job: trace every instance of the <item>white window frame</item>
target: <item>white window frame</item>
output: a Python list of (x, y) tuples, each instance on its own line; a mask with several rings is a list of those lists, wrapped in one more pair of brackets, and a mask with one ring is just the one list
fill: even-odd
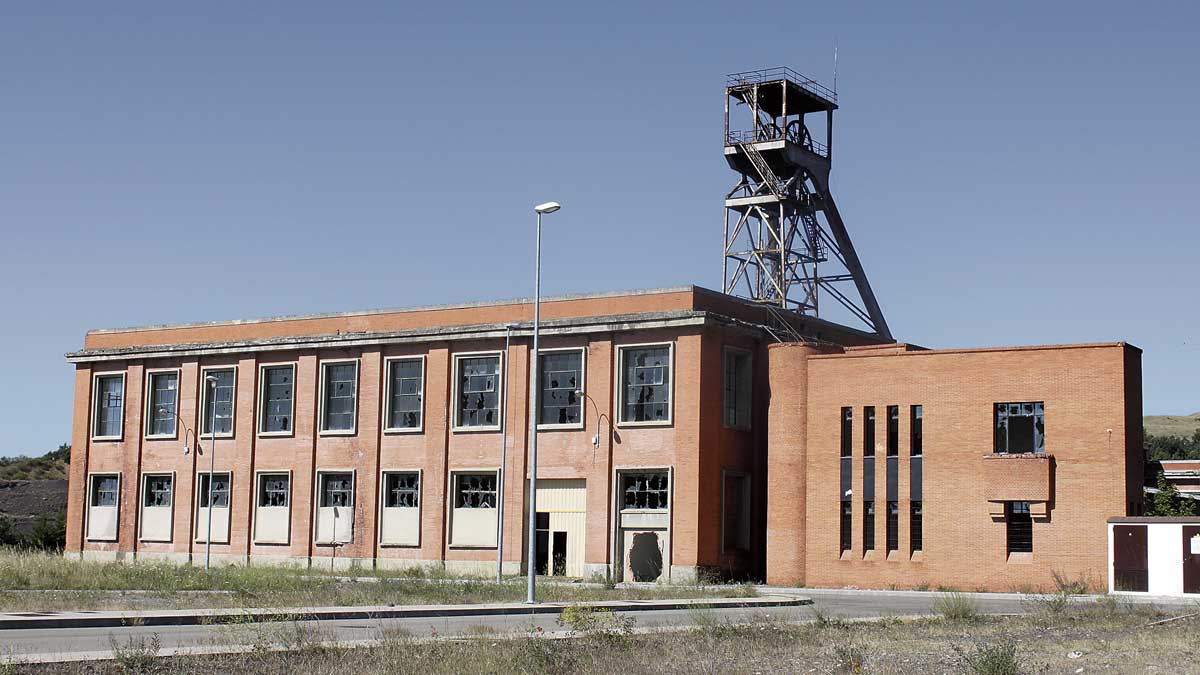
[[(580, 380), (578, 389), (586, 395), (587, 347), (562, 347), (564, 348), (539, 349), (539, 357), (536, 364), (538, 368), (539, 382), (539, 387), (544, 387), (544, 382), (540, 368), (540, 356), (548, 354), (567, 352), (579, 352), (581, 356), (580, 367)], [(581, 396), (580, 407), (580, 419), (579, 423), (557, 424), (540, 422), (541, 411), (540, 406), (542, 391), (538, 391), (539, 408), (536, 412), (539, 420), (537, 427), (540, 430), (581, 430), (586, 428), (586, 403)]]
[(254, 480), (254, 491), (251, 528), (251, 540), (256, 545), (290, 545), (291, 517), (289, 517), (288, 533), (285, 541), (281, 542), (264, 540), (257, 535), (257, 509), (262, 508), (259, 502), (262, 489), (262, 476), (267, 475), (286, 475), (288, 482), (288, 499), (286, 507), (264, 507), (268, 508), (287, 508), (290, 516), (294, 502), (293, 497), (293, 474), (291, 469), (256, 469)]
[[(359, 391), (361, 383), (361, 370), (359, 358), (346, 358), (344, 359), (333, 359), (321, 361), (318, 371), (319, 375), (317, 422), (318, 436), (353, 436), (357, 434), (357, 425), (359, 409)], [(352, 427), (347, 430), (327, 430), (323, 428), (326, 421), (324, 417), (326, 378), (327, 366), (353, 364), (355, 381), (353, 402)], [(295, 377), (292, 383), (295, 387)], [(295, 392), (293, 392), (293, 401), (295, 398)]]
[[(426, 414), (426, 355), (421, 355), (397, 356), (385, 357), (384, 362), (384, 369), (385, 387), (382, 426), (385, 434), (418, 434), (423, 433)], [(419, 424), (415, 427), (391, 427), (392, 385), (393, 380), (391, 373), (392, 363), (400, 361), (412, 361), (417, 359), (420, 363), (420, 386), (419, 399), (421, 407)]]
[[(383, 547), (396, 548), (420, 548), (423, 539), (422, 534), (423, 528), (419, 526), (422, 522), (425, 503), (423, 470), (419, 468), (389, 468), (380, 470), (379, 479), (378, 511), (377, 516), (378, 544)], [(405, 473), (416, 473), (418, 482), (417, 488), (418, 500), (417, 511), (418, 527), (417, 544), (401, 544), (385, 542), (383, 538), (383, 530), (382, 525), (384, 508), (386, 508), (386, 478), (388, 474), (403, 474)]]
[[(281, 437), (293, 437), (295, 432), (295, 414), (297, 387), (297, 362), (279, 362), (277, 363), (265, 363), (259, 364), (258, 404), (256, 408), (256, 423), (257, 435), (262, 438)], [(288, 431), (275, 431), (269, 432), (264, 430), (267, 400), (266, 401), (267, 387), (266, 369), (288, 367), (292, 370), (292, 394), (290, 404), (289, 418), (291, 422)]]
[[(145, 440), (172, 440), (178, 437), (181, 416), (180, 409), (182, 394), (182, 380), (180, 368), (156, 368), (145, 370), (143, 395), (144, 401), (144, 415), (143, 432)], [(172, 422), (173, 431), (169, 434), (151, 434), (150, 432), (153, 421), (153, 392), (151, 387), (154, 377), (162, 374), (174, 374), (176, 378), (176, 397), (174, 415)]]
[(84, 533), (86, 541), (107, 542), (115, 542), (119, 540), (121, 518), (122, 486), (122, 474), (118, 471), (101, 471), (99, 472), (88, 472), (87, 477), (87, 498), (85, 512), (85, 518), (90, 515), (90, 511), (93, 507), (94, 477), (115, 477), (117, 481), (116, 497), (115, 504), (116, 514), (115, 518), (116, 526), (113, 538), (98, 538), (88, 537), (89, 524), (85, 520)]
[[(500, 350), (455, 353), (453, 357), (451, 374), (452, 380), (450, 408), (452, 432), (461, 433), (493, 432), (502, 430), (504, 417), (506, 413), (506, 395), (504, 383), (504, 376), (506, 365), (504, 352)], [(497, 424), (488, 426), (460, 426), (459, 411), (459, 398), (458, 393), (460, 378), (460, 363), (463, 358), (498, 357), (498, 366), (496, 375), (498, 396), (497, 403)]]
[[(729, 345), (725, 345), (722, 351), (722, 427), (739, 431), (750, 431), (753, 426), (753, 410), (754, 356), (751, 350)], [(727, 373), (728, 361), (731, 355), (744, 355), (747, 360), (747, 368), (749, 372), (746, 410), (747, 418), (745, 424), (730, 424), (725, 417), (727, 403), (724, 399), (726, 393), (725, 384), (725, 378)], [(735, 397), (734, 403), (735, 417), (736, 417), (737, 402)]]
[[(93, 374), (91, 397), (92, 397), (91, 427), (89, 436), (91, 441), (122, 441), (125, 422), (125, 413), (128, 400), (128, 392), (126, 371), (117, 371), (97, 372)], [(117, 377), (121, 378), (122, 398), (121, 403), (120, 430), (117, 436), (102, 436), (96, 435), (98, 421), (99, 397), (100, 391), (98, 387), (98, 380), (103, 377)]]
[[(202, 477), (210, 474), (209, 470), (198, 470), (195, 476), (193, 503), (193, 521), (194, 525), (193, 543), (205, 543), (207, 532), (202, 533), (199, 529), (199, 515), (201, 510), (208, 511), (208, 506), (200, 507)], [(225, 541), (212, 540), (211, 544), (220, 545), (230, 545), (232, 541), (232, 535), (234, 496), (234, 471), (228, 470), (215, 470), (211, 472), (214, 476), (219, 475), (224, 475), (228, 477), (228, 501), (227, 506), (223, 507), (212, 506), (214, 511), (220, 508), (229, 509), (229, 518), (224, 535)], [(220, 535), (214, 528), (214, 534)], [(203, 495), (207, 498), (207, 491)]]
[[(230, 431), (226, 433), (216, 434), (214, 438), (221, 439), (234, 438), (236, 431), (238, 375), (238, 368), (235, 364), (223, 366), (206, 366), (201, 368), (200, 375), (201, 392), (200, 397), (200, 414), (199, 426), (202, 430), (208, 418), (207, 403), (207, 393), (209, 389), (205, 378), (208, 373), (216, 371), (233, 371), (233, 390), (231, 394), (231, 414)], [(212, 439), (215, 435), (211, 432), (199, 434), (201, 439)]]
[[(142, 473), (141, 482), (138, 498), (138, 540), (144, 542), (161, 542), (168, 543), (173, 541), (174, 523), (174, 512), (176, 501), (177, 488), (176, 471), (151, 471)], [(147, 508), (145, 504), (146, 491), (148, 480), (152, 477), (171, 477), (171, 502), (168, 507), (172, 513), (172, 535), (166, 539), (151, 539), (144, 536), (142, 530), (144, 520), (142, 516), (143, 509)], [(154, 508), (164, 508), (162, 507), (150, 507)]]
[[(674, 393), (676, 379), (675, 354), (675, 343), (672, 341), (660, 342), (625, 344), (617, 345), (617, 352), (615, 380), (617, 384), (617, 427), (665, 427), (673, 425), (673, 415)], [(625, 397), (624, 367), (625, 355), (627, 351), (635, 349), (657, 347), (668, 347), (668, 364), (670, 380), (667, 389), (667, 419), (651, 421), (622, 421), (625, 410)]]
[[(326, 468), (316, 470), (314, 476), (310, 537), (314, 546), (326, 546), (345, 545), (353, 542), (358, 523), (352, 523), (350, 540), (344, 541), (337, 541), (336, 539), (328, 541), (319, 541), (317, 531), (320, 505), (321, 498), (325, 488), (322, 483), (322, 477), (327, 474), (350, 474), (351, 478), (350, 494), (351, 502), (348, 506), (351, 511), (352, 515), (357, 513), (357, 470), (352, 468)], [(334, 533), (336, 538), (336, 527)]]
[(448, 528), (446, 542), (447, 548), (457, 550), (493, 550), (497, 548), (497, 541), (489, 545), (459, 544), (450, 543), (454, 537), (453, 529), (454, 525), (453, 514), (455, 510), (457, 479), (460, 475), (483, 474), (493, 474), (496, 478), (497, 503), (493, 509), (499, 520), (499, 511), (500, 501), (503, 497), (504, 486), (501, 481), (501, 468), (497, 466), (475, 468), (469, 467), (448, 469), (447, 474), (447, 493), (445, 517)]

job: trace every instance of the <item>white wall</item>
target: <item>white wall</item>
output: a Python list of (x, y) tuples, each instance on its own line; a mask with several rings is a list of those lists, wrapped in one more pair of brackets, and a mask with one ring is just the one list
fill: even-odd
[[(1115, 592), (1114, 549), (1114, 525), (1145, 527), (1147, 531), (1147, 547), (1148, 595), (1183, 595), (1183, 524), (1175, 522), (1155, 523), (1108, 523), (1109, 554), (1109, 592)], [(1119, 591), (1131, 593), (1134, 591)]]

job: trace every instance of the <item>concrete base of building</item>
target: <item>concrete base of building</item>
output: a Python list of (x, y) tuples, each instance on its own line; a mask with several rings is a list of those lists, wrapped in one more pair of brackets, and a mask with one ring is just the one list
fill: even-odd
[[(449, 576), (466, 577), (494, 577), (496, 570), (496, 561), (476, 561), (446, 560), (443, 567)], [(507, 561), (502, 567), (502, 571), (507, 574), (519, 574), (521, 570), (518, 562), (514, 569)], [(506, 570), (505, 565), (509, 566)]]
[(191, 556), (186, 553), (162, 552), (137, 552), (133, 554), (132, 559), (137, 562), (160, 563), (168, 563), (178, 565), (184, 565), (191, 562)]
[(250, 566), (273, 567), (296, 568), (304, 569), (309, 567), (311, 563), (310, 558), (306, 556), (266, 555), (251, 555), (250, 560)]
[(583, 567), (584, 578), (589, 581), (596, 581), (603, 582), (609, 580), (615, 580), (615, 569), (613, 565), (606, 563), (585, 563)]
[(671, 565), (669, 573), (669, 579), (660, 579), (660, 580), (678, 584), (693, 584), (704, 577), (706, 568), (701, 566)]

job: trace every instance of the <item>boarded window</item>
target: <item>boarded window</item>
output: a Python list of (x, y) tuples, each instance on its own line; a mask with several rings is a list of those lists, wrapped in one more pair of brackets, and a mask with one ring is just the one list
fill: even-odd
[(392, 429), (419, 429), (422, 424), (423, 361), (419, 358), (395, 360), (389, 362), (389, 393), (387, 419), (387, 428)]
[(145, 477), (144, 490), (144, 507), (168, 507), (172, 506), (173, 477), (169, 475), (149, 475)]
[(995, 408), (995, 452), (1004, 454), (1033, 453), (1045, 453), (1044, 402), (1023, 402), (1021, 403), (996, 403)]
[(178, 394), (178, 374), (174, 372), (150, 373), (148, 382), (149, 390), (149, 411), (147, 423), (147, 436), (175, 436)]
[(669, 484), (667, 472), (656, 472), (654, 473), (627, 473), (622, 475), (622, 509), (651, 510), (667, 510), (669, 505)]
[(621, 422), (664, 422), (669, 420), (670, 394), (670, 347), (665, 346), (621, 349), (622, 373), (622, 395)]
[(92, 478), (92, 485), (91, 506), (98, 507), (117, 506), (119, 478), (115, 475), (94, 475)]
[(1032, 521), (1029, 502), (1008, 502), (1006, 506), (1007, 538), (1007, 552), (1012, 553), (1033, 553)]
[(265, 433), (286, 433), (292, 431), (292, 415), (294, 388), (294, 366), (289, 365), (267, 367), (263, 369), (263, 393), (261, 431)]
[(583, 351), (544, 352), (539, 358), (541, 369), (539, 375), (541, 393), (539, 399), (539, 424), (550, 425), (573, 425), (581, 423), (581, 396), (576, 393), (582, 390)]
[(457, 360), (458, 374), (458, 403), (456, 413), (457, 426), (483, 428), (499, 426), (499, 379), (500, 357), (496, 356), (462, 357)]
[[(215, 425), (216, 435), (230, 435), (233, 431), (234, 391), (235, 369), (230, 369), (205, 371), (204, 388), (204, 400), (202, 412), (202, 434), (212, 434)], [(208, 376), (216, 379), (215, 386), (207, 381)]]
[(331, 363), (324, 365), (324, 374), (323, 389), (324, 393), (321, 431), (351, 431), (355, 429), (357, 380), (357, 363)]
[(419, 475), (415, 472), (398, 473), (386, 473), (385, 478), (385, 508), (392, 508), (404, 507), (409, 508), (419, 507)]
[(218, 473), (212, 474), (204, 473), (199, 475), (198, 488), (198, 504), (200, 508), (208, 508), (210, 492), (209, 486), (211, 478), (211, 490), (213, 508), (227, 508), (229, 504), (230, 484), (230, 477), (228, 473)]
[(478, 509), (485, 508), (495, 508), (497, 503), (497, 477), (495, 473), (485, 474), (457, 474), (454, 508)]
[(260, 483), (259, 496), (259, 507), (285, 507), (289, 505), (290, 487), (290, 476), (285, 473), (272, 473), (268, 474), (260, 474), (259, 479)]
[(353, 506), (354, 501), (353, 482), (353, 474), (348, 472), (339, 472), (335, 473), (321, 473), (320, 478), (320, 507), (346, 507)]
[(749, 429), (751, 424), (752, 366), (751, 353), (742, 350), (726, 349), (724, 353), (724, 383), (723, 402), (725, 426), (737, 429)]
[(101, 438), (115, 438), (120, 436), (122, 432), (123, 399), (124, 377), (120, 375), (105, 375), (96, 378), (95, 407), (95, 418), (93, 436)]

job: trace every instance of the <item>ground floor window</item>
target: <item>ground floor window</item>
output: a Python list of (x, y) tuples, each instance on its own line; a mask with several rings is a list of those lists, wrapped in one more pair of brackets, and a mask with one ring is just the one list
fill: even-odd
[(923, 550), (922, 508), (923, 508), (922, 502), (918, 501), (912, 501), (910, 507), (910, 548), (914, 552)]
[(843, 501), (841, 504), (840, 529), (841, 552), (849, 552), (852, 548), (852, 506), (850, 501)]
[(1032, 521), (1029, 502), (1009, 502), (1006, 509), (1007, 537), (1007, 553), (1032, 553), (1033, 546), (1032, 535)]
[(875, 550), (875, 506), (873, 500), (864, 501), (863, 518), (863, 548), (864, 552)]
[(886, 547), (888, 552), (899, 550), (898, 549), (899, 540), (898, 535), (898, 504), (895, 500), (887, 502), (886, 539)]

